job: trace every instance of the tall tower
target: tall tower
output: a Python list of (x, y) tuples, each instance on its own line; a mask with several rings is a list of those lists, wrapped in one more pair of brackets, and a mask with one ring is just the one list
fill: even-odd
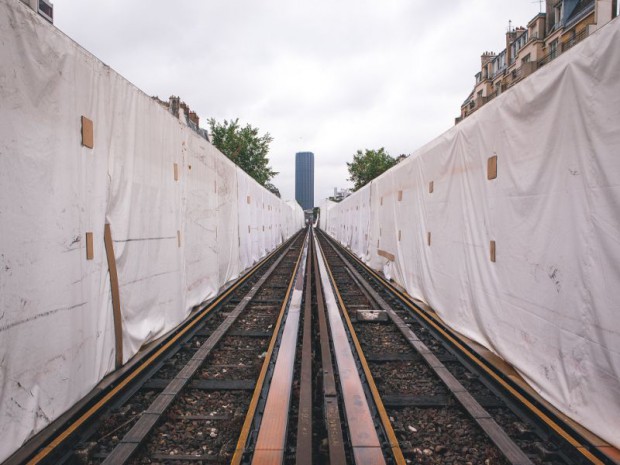
[(295, 187), (295, 199), (301, 206), (303, 210), (311, 210), (314, 206), (314, 154), (311, 152), (296, 152)]

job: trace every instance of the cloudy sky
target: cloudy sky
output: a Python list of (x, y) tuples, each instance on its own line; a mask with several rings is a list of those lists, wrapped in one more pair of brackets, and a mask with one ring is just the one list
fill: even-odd
[(279, 174), (273, 181), (285, 198), (294, 198), (294, 153), (301, 150), (315, 153), (315, 202), (332, 194), (334, 187), (349, 187), (346, 165), (357, 149), (385, 147), (391, 155), (408, 154), (453, 126), (461, 104), (473, 88), (475, 72), (479, 71), (481, 53), (488, 50), (497, 52), (505, 47), (504, 36), (510, 19), (514, 26), (524, 25), (539, 12), (539, 3), (531, 0), (389, 0), (385, 1), (351, 0), (328, 1), (262, 0), (183, 0), (176, 2), (157, 0), (53, 0), (55, 25), (149, 95), (165, 98), (178, 94), (200, 117), (203, 128), (210, 117), (220, 120), (236, 118), (274, 136), (269, 160)]

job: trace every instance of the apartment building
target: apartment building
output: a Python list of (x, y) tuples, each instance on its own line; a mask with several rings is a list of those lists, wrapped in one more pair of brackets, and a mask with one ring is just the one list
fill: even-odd
[(461, 115), (454, 120), (458, 123), (498, 95), (519, 82), (572, 47), (619, 14), (619, 0), (546, 0), (546, 12), (542, 12), (532, 18), (525, 27), (509, 27), (506, 33), (506, 48), (499, 53), (485, 52), (481, 55), (481, 70), (475, 75), (475, 85), (473, 90), (461, 106)]

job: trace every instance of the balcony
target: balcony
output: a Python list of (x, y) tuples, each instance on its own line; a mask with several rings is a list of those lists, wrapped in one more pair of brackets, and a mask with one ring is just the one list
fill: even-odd
[(542, 59), (538, 61), (538, 68), (548, 63), (580, 42), (585, 39), (588, 35), (588, 28), (586, 28), (571, 38), (563, 42), (558, 46), (556, 50), (551, 51), (549, 54), (545, 55)]
[(562, 52), (564, 52), (568, 50), (578, 43), (580, 42), (588, 36), (588, 29), (586, 26), (580, 33), (573, 36), (573, 37), (566, 41), (562, 43), (561, 48)]

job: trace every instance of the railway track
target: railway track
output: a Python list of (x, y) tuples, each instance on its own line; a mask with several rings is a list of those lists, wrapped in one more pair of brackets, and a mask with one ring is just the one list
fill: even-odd
[[(252, 423), (254, 434), (240, 437), (238, 453), (231, 463), (246, 463), (256, 465), (290, 463), (333, 463), (379, 464), (397, 463), (396, 457), (402, 458), (387, 418), (380, 415), (380, 400), (373, 396), (365, 374), (361, 371), (356, 349), (351, 344), (352, 336), (340, 314), (336, 298), (328, 282), (328, 276), (324, 261), (316, 251), (316, 240), (308, 234), (308, 251), (302, 260), (306, 265), (306, 274), (297, 276), (286, 319), (269, 379), (261, 394), (262, 406), (258, 409), (254, 418), (245, 420)], [(318, 381), (312, 394), (313, 317), (316, 321), (314, 336), (315, 362), (314, 373)], [(291, 403), (291, 395), (296, 385), (300, 388)]]
[(235, 450), (237, 437), (256, 384), (260, 381), (263, 366), (285, 302), (290, 292), (291, 278), (300, 258), (305, 236), (301, 231), (244, 276), (157, 346), (138, 363), (99, 391), (71, 413), (66, 415), (7, 460), (5, 464), (27, 463), (36, 464), (160, 463), (170, 455), (176, 464), (178, 457), (204, 455), (204, 459), (216, 463), (228, 463)]
[(411, 302), (325, 235), (310, 228), (298, 234), (183, 327), (131, 373), (61, 425), (57, 425), (54, 436), (36, 450), (25, 451), (4, 463), (90, 464), (302, 464), (477, 464), (561, 465), (568, 464), (609, 463), (582, 440), (577, 447), (540, 418), (471, 359), (443, 328), (439, 330), (411, 308)]
[[(372, 374), (398, 437), (405, 459), (413, 463), (475, 463), (600, 464), (613, 462), (562, 421), (493, 369), (437, 320), (430, 317), (399, 291), (320, 231), (318, 235), (326, 259), (329, 264), (334, 285), (338, 290), (341, 305), (349, 315)], [(376, 319), (369, 321), (367, 314), (374, 314)]]

